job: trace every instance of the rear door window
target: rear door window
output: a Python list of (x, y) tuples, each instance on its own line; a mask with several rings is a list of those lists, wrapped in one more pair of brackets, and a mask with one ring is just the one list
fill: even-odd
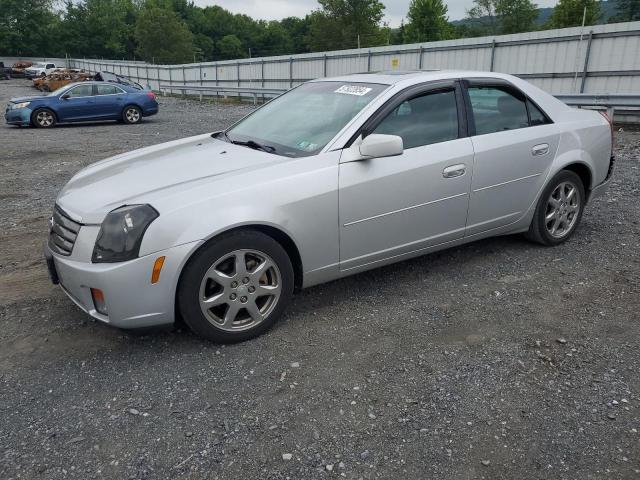
[(529, 113), (530, 121), (530, 125), (533, 126), (542, 125), (550, 123), (548, 117), (536, 106), (529, 100), (527, 98), (527, 106)]
[(121, 93), (124, 93), (118, 87), (110, 85), (97, 85), (97, 95), (113, 95)]
[(514, 95), (509, 89), (497, 86), (471, 86), (468, 89), (476, 130), (476, 135), (480, 135), (528, 127), (529, 123), (526, 104), (524, 99)]

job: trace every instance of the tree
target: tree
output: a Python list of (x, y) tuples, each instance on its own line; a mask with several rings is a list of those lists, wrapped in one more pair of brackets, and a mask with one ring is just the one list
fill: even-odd
[(474, 0), (474, 6), (466, 12), (469, 19), (474, 20), (473, 25), (475, 27), (485, 31), (488, 34), (498, 34), (498, 24), (496, 10), (498, 0)]
[(500, 32), (504, 34), (519, 33), (534, 30), (535, 26), (535, 22), (538, 16), (538, 12), (537, 5), (533, 4), (530, 0), (497, 0), (495, 12), (499, 19), (500, 27)]
[(51, 33), (60, 19), (52, 11), (52, 0), (0, 0), (0, 51), (3, 55), (14, 56), (39, 56), (57, 53), (55, 41), (51, 40)]
[(344, 49), (358, 47), (358, 40), (361, 47), (365, 47), (386, 44), (386, 39), (381, 29), (380, 23), (383, 17), (384, 5), (378, 0), (318, 0), (321, 8), (310, 15), (310, 24), (308, 40), (311, 51)]
[(303, 18), (293, 17), (288, 17), (281, 20), (280, 23), (287, 33), (290, 39), (292, 47), (291, 53), (304, 53), (308, 51), (306, 39), (309, 33), (310, 21), (310, 16), (308, 15)]
[(447, 15), (448, 7), (440, 0), (412, 0), (410, 4), (407, 16), (408, 22), (405, 28), (404, 37), (405, 43), (413, 43), (442, 40), (447, 39), (451, 37), (451, 29)]
[(635, 21), (640, 20), (640, 0), (618, 0), (617, 7), (617, 13), (615, 17), (615, 21), (625, 22), (628, 21)]
[(244, 52), (242, 42), (236, 35), (226, 35), (216, 43), (217, 58), (222, 60), (243, 58), (247, 56)]
[(560, 0), (553, 11), (548, 24), (550, 28), (561, 28), (578, 26), (582, 25), (584, 11), (586, 7), (585, 25), (592, 25), (597, 23), (601, 16), (600, 6), (598, 0)]
[(135, 37), (138, 44), (137, 53), (143, 58), (148, 61), (154, 60), (160, 63), (181, 63), (193, 60), (194, 47), (192, 34), (185, 23), (174, 11), (158, 7), (147, 7), (142, 10), (137, 20), (135, 28)]

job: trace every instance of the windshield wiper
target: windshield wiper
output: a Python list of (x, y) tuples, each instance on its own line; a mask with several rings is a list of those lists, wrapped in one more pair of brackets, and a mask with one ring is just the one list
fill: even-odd
[(233, 144), (242, 146), (246, 146), (253, 149), (260, 150), (264, 151), (268, 153), (274, 153), (276, 150), (276, 148), (272, 146), (259, 143), (253, 140), (242, 141), (236, 140), (232, 140), (224, 130), (219, 132), (212, 134), (212, 137), (216, 137), (223, 136), (226, 141)]
[(261, 144), (253, 140), (244, 141), (230, 140), (233, 144), (242, 146), (246, 146), (250, 148), (263, 151), (269, 153), (273, 153), (276, 151), (275, 147), (268, 145)]

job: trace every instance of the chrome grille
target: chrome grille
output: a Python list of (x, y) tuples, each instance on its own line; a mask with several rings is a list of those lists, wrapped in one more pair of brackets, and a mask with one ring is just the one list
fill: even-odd
[(71, 255), (76, 238), (81, 226), (81, 224), (73, 220), (62, 210), (56, 204), (50, 223), (50, 231), (48, 244), (50, 249), (55, 253), (60, 255), (67, 256)]

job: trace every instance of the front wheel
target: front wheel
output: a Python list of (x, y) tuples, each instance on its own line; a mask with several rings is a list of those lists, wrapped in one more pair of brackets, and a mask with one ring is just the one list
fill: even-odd
[(33, 113), (31, 118), (32, 124), (38, 128), (50, 128), (55, 126), (56, 120), (55, 116), (53, 112), (47, 109), (38, 109)]
[(224, 235), (204, 246), (190, 259), (183, 272), (178, 289), (178, 307), (184, 321), (196, 334), (213, 341), (227, 343), (243, 341), (259, 335), (268, 330), (282, 314), (291, 299), (294, 283), (294, 275), (291, 260), (281, 245), (269, 236), (256, 231), (240, 231)]
[(564, 170), (555, 176), (544, 190), (540, 198), (527, 235), (529, 239), (545, 245), (557, 245), (564, 242), (573, 235), (581, 219), (586, 199), (584, 186), (579, 176), (572, 171)]
[(122, 119), (125, 123), (130, 124), (136, 124), (141, 122), (142, 118), (142, 111), (137, 106), (131, 105), (124, 108), (122, 115)]

